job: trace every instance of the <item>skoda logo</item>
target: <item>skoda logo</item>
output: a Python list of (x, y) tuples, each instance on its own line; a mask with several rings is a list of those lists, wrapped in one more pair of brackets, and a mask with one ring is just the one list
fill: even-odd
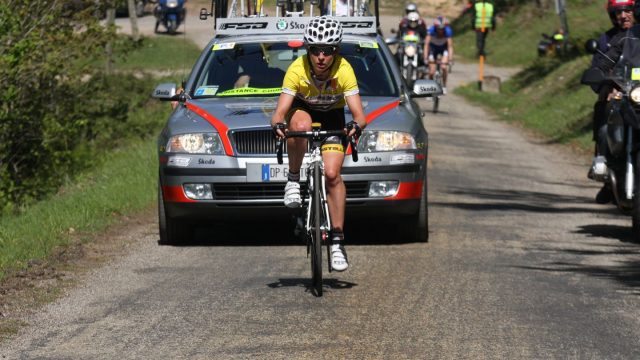
[(276, 28), (281, 31), (286, 30), (288, 27), (288, 23), (283, 19), (279, 19), (276, 24)]

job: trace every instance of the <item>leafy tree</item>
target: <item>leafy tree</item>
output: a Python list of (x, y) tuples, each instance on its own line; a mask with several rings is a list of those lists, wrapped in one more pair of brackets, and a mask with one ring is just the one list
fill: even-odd
[(0, 99), (0, 213), (56, 190), (68, 175), (86, 164), (87, 158), (80, 155), (95, 136), (95, 119), (113, 112), (126, 105), (108, 101), (109, 88), (101, 74), (105, 45), (116, 37), (114, 29), (102, 27), (96, 14), (104, 13), (93, 0), (5, 0), (0, 2)]

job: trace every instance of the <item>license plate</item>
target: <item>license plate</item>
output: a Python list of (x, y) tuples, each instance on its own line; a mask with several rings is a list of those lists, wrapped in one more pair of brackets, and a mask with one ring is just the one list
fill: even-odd
[[(247, 182), (286, 182), (288, 178), (288, 165), (284, 164), (269, 164), (251, 163), (247, 163)], [(301, 174), (301, 180), (306, 180), (305, 174)]]

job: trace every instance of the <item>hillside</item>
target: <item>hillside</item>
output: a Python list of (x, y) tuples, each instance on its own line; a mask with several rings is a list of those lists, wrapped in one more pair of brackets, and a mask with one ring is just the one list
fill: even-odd
[[(595, 96), (589, 88), (579, 84), (580, 75), (589, 65), (591, 56), (584, 53), (583, 46), (586, 39), (591, 38), (608, 29), (611, 25), (600, 1), (568, 1), (567, 15), (570, 33), (569, 40), (574, 50), (561, 58), (538, 58), (536, 47), (542, 32), (551, 33), (560, 23), (552, 2), (541, 1), (541, 5), (532, 1), (501, 10), (500, 19), (497, 30), (489, 35), (487, 46), (487, 63), (502, 66), (517, 66), (524, 69), (517, 76), (502, 85), (502, 94), (492, 94), (479, 92), (474, 84), (458, 91), (471, 100), (491, 108), (504, 120), (520, 123), (546, 137), (550, 142), (571, 143), (587, 152), (591, 151), (591, 115)], [(475, 36), (469, 28), (469, 19), (457, 19), (454, 25), (456, 29), (456, 54), (463, 57), (468, 61), (475, 61)]]

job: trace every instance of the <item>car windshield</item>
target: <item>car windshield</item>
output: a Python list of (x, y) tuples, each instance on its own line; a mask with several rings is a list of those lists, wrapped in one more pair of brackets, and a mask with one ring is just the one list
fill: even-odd
[[(198, 73), (193, 93), (193, 98), (240, 96), (272, 96), (280, 94), (284, 76), (289, 65), (296, 59), (307, 52), (298, 40), (293, 42), (247, 43), (242, 44), (230, 43), (216, 44), (209, 53)], [(394, 84), (388, 62), (374, 40), (355, 43), (342, 43), (340, 54), (350, 63), (354, 70), (362, 96), (398, 96), (398, 91)]]

